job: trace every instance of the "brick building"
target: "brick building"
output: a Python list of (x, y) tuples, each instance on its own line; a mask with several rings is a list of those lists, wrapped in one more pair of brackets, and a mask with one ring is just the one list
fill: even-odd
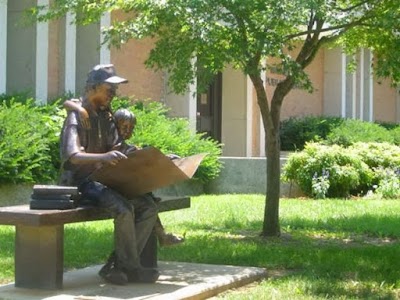
[[(100, 23), (87, 26), (76, 26), (71, 23), (73, 16), (69, 15), (64, 19), (48, 23), (26, 24), (23, 16), (24, 10), (36, 4), (47, 5), (50, 0), (0, 0), (0, 93), (28, 92), (39, 101), (45, 102), (68, 92), (79, 94), (84, 86), (86, 75), (93, 65), (100, 63), (113, 63), (120, 75), (129, 79), (129, 84), (120, 86), (119, 93), (141, 99), (150, 99), (163, 102), (171, 108), (171, 115), (188, 118), (193, 130), (206, 131), (224, 144), (223, 156), (264, 156), (264, 136), (254, 90), (249, 79), (239, 71), (229, 68), (217, 77), (207, 93), (195, 96), (196, 87), (191, 85), (185, 95), (176, 95), (168, 90), (168, 74), (146, 69), (143, 64), (152, 46), (152, 40), (131, 41), (119, 49), (109, 49), (101, 44), (100, 28), (111, 23), (113, 19), (123, 17), (115, 13), (103, 15)], [(282, 119), (294, 116), (317, 115), (328, 115), (355, 118), (370, 121), (400, 122), (400, 100), (399, 91), (391, 87), (388, 80), (377, 80), (371, 74), (372, 52), (362, 49), (355, 57), (358, 63), (356, 73), (346, 73), (346, 64), (349, 59), (338, 49), (322, 49), (307, 70), (313, 83), (315, 90), (312, 94), (297, 88), (293, 89), (284, 101), (282, 109)], [(267, 92), (271, 95), (274, 87), (281, 79), (279, 74), (268, 73), (264, 75)]]

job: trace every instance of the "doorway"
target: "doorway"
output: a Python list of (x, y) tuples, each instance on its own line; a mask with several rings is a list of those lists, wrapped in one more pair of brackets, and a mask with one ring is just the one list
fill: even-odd
[(217, 141), (221, 143), (221, 119), (222, 97), (222, 73), (218, 73), (210, 84), (207, 91), (203, 93), (197, 95), (197, 111), (196, 128), (197, 132), (201, 133), (205, 133), (205, 137), (210, 137)]

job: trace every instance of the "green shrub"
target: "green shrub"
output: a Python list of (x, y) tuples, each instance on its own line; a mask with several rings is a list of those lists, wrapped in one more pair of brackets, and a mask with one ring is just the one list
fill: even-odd
[(12, 104), (19, 103), (25, 105), (34, 106), (34, 102), (32, 98), (28, 95), (31, 93), (27, 92), (19, 92), (21, 93), (9, 94), (0, 94), (0, 104), (4, 104), (8, 106), (9, 108)]
[(389, 131), (393, 138), (393, 143), (396, 145), (400, 145), (400, 126), (398, 126), (393, 128)]
[(59, 168), (59, 161), (58, 138), (61, 126), (62, 118), (56, 104), (43, 107), (35, 106), (32, 99), (28, 99), (24, 104), (20, 102), (14, 102), (11, 98), (0, 102), (0, 183), (32, 183), (36, 182), (45, 183), (53, 182), (57, 175)]
[(311, 143), (307, 144), (304, 150), (290, 155), (287, 162), (284, 167), (282, 172), (283, 180), (296, 182), (305, 193), (316, 198), (333, 197), (342, 197), (350, 195), (362, 195), (375, 189), (383, 198), (391, 198), (395, 197), (394, 195), (400, 194), (400, 190), (396, 190), (399, 179), (400, 153), (400, 147), (386, 143), (363, 143), (359, 142), (347, 148), (337, 145), (330, 146), (316, 143)]
[(281, 151), (288, 151), (302, 150), (307, 142), (318, 142), (327, 140), (326, 144), (337, 144), (347, 146), (357, 142), (389, 142), (400, 146), (400, 128), (399, 124), (387, 122), (380, 122), (378, 121), (374, 123), (358, 120), (327, 116), (308, 116), (304, 117), (294, 117), (281, 121), (280, 126)]
[[(4, 97), (0, 100), (0, 184), (9, 183), (56, 183), (60, 167), (59, 140), (62, 124), (66, 114), (64, 109), (60, 107), (59, 101), (43, 106), (37, 106), (32, 99), (25, 99), (21, 96), (14, 98), (10, 96)], [(219, 174), (221, 167), (219, 157), (221, 153), (221, 147), (217, 142), (209, 138), (205, 138), (200, 134), (194, 134), (190, 132), (187, 120), (166, 117), (167, 110), (162, 104), (155, 102), (144, 104), (138, 101), (133, 107), (127, 99), (115, 99), (114, 109), (122, 106), (127, 107), (134, 112), (138, 120), (134, 135), (130, 142), (139, 146), (148, 145), (155, 146), (165, 153), (174, 153), (183, 157), (204, 152), (208, 154), (201, 163), (194, 177), (203, 182), (210, 180)]]
[(330, 197), (347, 197), (352, 194), (357, 194), (361, 192), (361, 189), (370, 186), (373, 176), (372, 170), (362, 161), (360, 156), (354, 151), (350, 149), (345, 149), (337, 145), (329, 146), (316, 143), (308, 143), (303, 151), (294, 153), (288, 157), (288, 162), (283, 166), (282, 178), (286, 181), (293, 181), (298, 184), (304, 193), (310, 196), (316, 196), (315, 183), (315, 179), (325, 175), (323, 182), (329, 186), (325, 196)]
[(184, 157), (200, 153), (208, 153), (208, 155), (204, 158), (194, 176), (194, 177), (202, 182), (206, 182), (217, 177), (222, 166), (219, 158), (221, 154), (221, 146), (214, 140), (208, 137), (206, 139), (203, 134), (195, 134), (190, 131), (187, 119), (181, 118), (171, 118), (167, 116), (168, 109), (162, 104), (158, 102), (136, 102), (132, 105), (125, 99), (117, 99), (113, 101), (113, 111), (120, 107), (124, 107), (130, 110), (136, 115), (137, 123), (133, 136), (129, 142), (136, 145), (141, 146), (148, 145), (156, 147), (166, 154), (171, 153)]
[[(400, 149), (398, 146), (387, 143), (364, 143), (359, 142), (350, 147), (350, 149), (354, 149), (361, 158), (364, 163), (373, 171), (373, 175), (371, 185), (368, 189), (372, 190), (372, 186), (380, 186), (388, 178), (386, 170), (396, 170), (400, 165)], [(381, 171), (385, 170), (385, 172)]]
[(391, 122), (381, 121), (375, 121), (375, 123), (383, 127), (388, 130), (392, 130), (400, 126), (399, 125), (399, 124)]
[(357, 150), (358, 155), (360, 155), (363, 161), (372, 169), (380, 167), (387, 168), (395, 168), (400, 166), (400, 148), (395, 145), (387, 143), (363, 143), (359, 142), (350, 147)]
[(324, 140), (334, 127), (335, 129), (344, 119), (337, 117), (307, 116), (305, 117), (294, 117), (281, 121), (280, 126), (280, 130), (281, 150), (286, 151), (302, 150), (307, 142)]
[(329, 172), (323, 169), (321, 175), (315, 173), (312, 179), (311, 191), (315, 199), (322, 199), (326, 198), (330, 187), (329, 174), (330, 176)]
[(362, 121), (357, 119), (347, 119), (337, 127), (332, 129), (331, 133), (327, 135), (326, 143), (333, 145), (333, 144), (345, 146), (349, 146), (357, 142), (362, 142), (366, 143), (371, 142), (384, 142), (393, 143), (393, 136), (388, 130), (381, 126), (377, 124), (369, 122)]
[(380, 177), (379, 183), (375, 191), (378, 195), (385, 199), (395, 199), (400, 197), (400, 185), (399, 170), (398, 168), (394, 169), (388, 168), (378, 168), (376, 171), (378, 177)]

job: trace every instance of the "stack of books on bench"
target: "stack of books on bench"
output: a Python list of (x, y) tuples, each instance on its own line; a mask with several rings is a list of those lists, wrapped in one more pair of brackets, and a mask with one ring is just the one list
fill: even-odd
[(79, 196), (78, 188), (69, 186), (45, 185), (34, 185), (33, 192), (31, 196), (30, 205), (30, 209), (71, 209), (77, 207), (77, 200)]

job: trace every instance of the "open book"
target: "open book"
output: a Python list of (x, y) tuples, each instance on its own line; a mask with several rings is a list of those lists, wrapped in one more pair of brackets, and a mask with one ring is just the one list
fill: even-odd
[(128, 159), (122, 160), (114, 166), (110, 165), (106, 165), (95, 171), (89, 178), (100, 182), (117, 191), (127, 198), (143, 194), (164, 187), (192, 178), (200, 163), (207, 154), (204, 153), (182, 158), (172, 160), (166, 156), (159, 150), (153, 147), (147, 147), (128, 154)]

